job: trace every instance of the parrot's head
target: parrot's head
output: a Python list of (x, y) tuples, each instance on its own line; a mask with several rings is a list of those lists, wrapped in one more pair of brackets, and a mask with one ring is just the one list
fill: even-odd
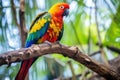
[(57, 17), (59, 17), (68, 16), (69, 12), (69, 4), (67, 3), (58, 3), (54, 5), (53, 5), (48, 12), (53, 15)]

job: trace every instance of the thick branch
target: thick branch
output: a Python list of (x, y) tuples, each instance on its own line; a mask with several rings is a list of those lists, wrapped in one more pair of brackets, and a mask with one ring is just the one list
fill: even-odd
[(49, 53), (49, 54), (56, 53), (63, 54), (63, 55), (73, 59), (84, 65), (90, 69), (97, 73), (101, 76), (107, 79), (108, 80), (120, 80), (120, 74), (117, 73), (117, 72), (106, 66), (97, 62), (86, 55), (79, 51), (77, 47), (72, 47), (74, 46), (70, 47), (66, 46), (55, 43), (49, 44), (50, 45), (43, 43), (45, 44), (34, 45), (28, 48), (25, 48), (14, 51), (3, 53), (5, 54), (0, 54), (0, 65), (7, 64), (14, 62), (18, 62), (19, 61), (28, 59), (39, 56), (45, 55)]

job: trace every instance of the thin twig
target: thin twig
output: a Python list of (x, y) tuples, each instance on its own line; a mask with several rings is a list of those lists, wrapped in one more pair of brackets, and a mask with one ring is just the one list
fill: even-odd
[[(102, 45), (100, 44), (102, 44), (101, 36), (100, 35), (99, 26), (97, 14), (97, 8), (98, 10), (97, 5), (97, 0), (93, 0), (95, 5), (95, 20), (97, 28), (98, 38), (98, 44)], [(103, 47), (102, 46), (99, 46), (101, 53), (103, 59), (106, 65), (109, 66), (109, 64), (106, 59), (105, 57), (105, 53)]]
[(77, 80), (76, 77), (73, 66), (71, 62), (72, 61), (68, 61), (68, 64), (72, 73), (72, 80)]
[(20, 31), (20, 26), (17, 20), (16, 9), (14, 2), (14, 0), (11, 0), (11, 9), (12, 7), (13, 16), (15, 23), (17, 26)]
[(25, 23), (25, 15), (24, 17), (25, 9), (25, 1), (24, 0), (20, 0), (20, 8), (19, 13), (20, 23), (20, 27), (21, 41), (21, 46), (24, 47), (25, 46), (25, 42), (27, 37), (27, 31)]
[(110, 50), (116, 52), (119, 54), (120, 54), (120, 49), (113, 46), (105, 46)]
[(92, 9), (90, 7), (90, 11), (89, 15), (90, 13), (89, 21), (89, 25), (88, 38), (88, 54), (90, 54), (91, 44), (90, 45), (91, 35), (91, 13)]
[(108, 0), (103, 0), (109, 9), (112, 14), (114, 15), (114, 14), (111, 7), (107, 1)]
[(96, 55), (97, 54), (101, 52), (100, 50), (94, 52), (88, 55), (91, 56), (91, 57)]
[(81, 50), (84, 52), (85, 52), (85, 51), (83, 47), (79, 38), (77, 34), (77, 30), (76, 32), (75, 27), (72, 21), (70, 20), (71, 25), (75, 33), (76, 38), (78, 41), (80, 45)]

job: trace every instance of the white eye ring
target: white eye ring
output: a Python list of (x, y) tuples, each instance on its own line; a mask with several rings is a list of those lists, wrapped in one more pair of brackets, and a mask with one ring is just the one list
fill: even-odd
[(61, 9), (64, 9), (64, 6), (60, 6)]

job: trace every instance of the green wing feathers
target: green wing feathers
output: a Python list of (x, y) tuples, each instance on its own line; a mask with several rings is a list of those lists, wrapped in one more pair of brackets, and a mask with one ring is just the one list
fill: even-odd
[(49, 13), (45, 12), (39, 14), (38, 15), (32, 23), (30, 27), (30, 28), (26, 42), (26, 46), (24, 47), (28, 47), (32, 45), (30, 44), (35, 44), (39, 38), (41, 38), (46, 32), (49, 26), (50, 21), (51, 19), (51, 15)]

